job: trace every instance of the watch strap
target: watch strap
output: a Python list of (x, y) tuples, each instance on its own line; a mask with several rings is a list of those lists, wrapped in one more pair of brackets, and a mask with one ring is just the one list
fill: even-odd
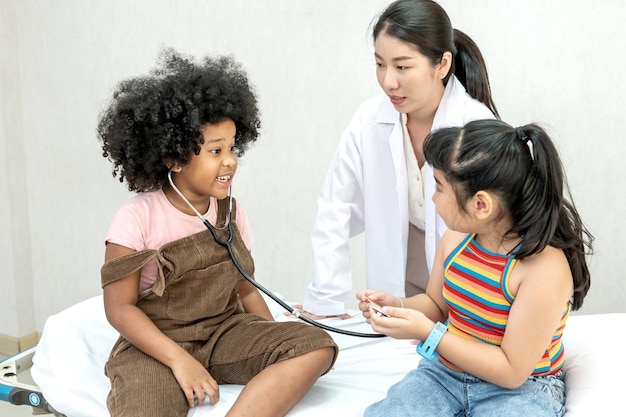
[(432, 330), (426, 340), (419, 343), (416, 349), (417, 352), (427, 360), (433, 360), (437, 355), (436, 348), (442, 338), (447, 330), (447, 326), (441, 322), (437, 322)]

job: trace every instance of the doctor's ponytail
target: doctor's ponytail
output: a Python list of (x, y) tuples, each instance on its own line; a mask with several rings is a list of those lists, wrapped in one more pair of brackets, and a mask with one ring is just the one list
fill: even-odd
[(454, 43), (456, 47), (456, 52), (453, 56), (453, 63), (451, 71), (465, 87), (468, 94), (487, 106), (497, 118), (500, 118), (491, 94), (491, 90), (486, 65), (483, 56), (475, 42), (467, 35), (458, 29), (454, 29)]

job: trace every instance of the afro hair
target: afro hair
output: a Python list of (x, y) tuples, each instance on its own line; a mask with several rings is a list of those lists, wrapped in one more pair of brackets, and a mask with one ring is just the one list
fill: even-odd
[(231, 56), (205, 57), (199, 65), (171, 49), (161, 51), (159, 65), (146, 76), (130, 78), (119, 83), (108, 106), (101, 114), (97, 129), (98, 138), (102, 141), (103, 156), (113, 162), (113, 177), (119, 177), (120, 182), (126, 181), (129, 190), (141, 192), (159, 189), (165, 181), (170, 166), (188, 164), (192, 153), (198, 154), (203, 140), (200, 128), (206, 124), (216, 124), (229, 119), (235, 123), (236, 129), (235, 143), (237, 155), (241, 156), (259, 135), (260, 119), (256, 96), (244, 70)]

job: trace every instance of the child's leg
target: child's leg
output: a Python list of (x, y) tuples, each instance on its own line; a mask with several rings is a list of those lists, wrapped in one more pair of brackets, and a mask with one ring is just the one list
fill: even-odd
[(511, 390), (498, 387), (492, 384), (484, 383), (473, 387), (476, 395), (476, 400), (472, 402), (471, 410), (472, 414), (487, 417), (503, 416), (520, 417), (530, 416), (537, 417), (544, 416), (548, 417), (561, 416), (565, 414), (565, 386), (561, 376), (551, 376), (547, 377), (531, 377), (519, 388)]
[[(419, 364), (418, 368), (411, 371), (399, 382), (390, 387), (385, 398), (367, 407), (364, 413), (364, 417), (400, 417), (411, 416), (430, 417), (447, 416), (451, 417), (458, 416), (464, 416), (465, 403), (463, 399), (464, 391), (464, 374), (447, 369), (439, 360), (429, 361), (422, 359)], [(481, 414), (471, 414), (479, 416)]]
[(170, 369), (166, 366), (132, 346), (110, 358), (105, 367), (105, 370), (111, 381), (111, 390), (107, 400), (107, 404), (111, 417), (186, 417), (189, 407), (183, 392)]
[(225, 321), (220, 329), (214, 334), (215, 338), (206, 345), (211, 351), (208, 370), (218, 383), (233, 383), (247, 385), (227, 416), (243, 415), (247, 413), (257, 416), (281, 416), (294, 406), (308, 390), (318, 377), (330, 370), (338, 352), (338, 348), (331, 337), (324, 330), (299, 322), (270, 322), (249, 314), (241, 314)]
[(226, 417), (252, 415), (257, 417), (270, 416), (283, 416), (303, 397), (319, 376), (326, 372), (332, 364), (335, 356), (335, 349), (331, 347), (326, 347), (270, 365), (250, 381), (246, 385)]

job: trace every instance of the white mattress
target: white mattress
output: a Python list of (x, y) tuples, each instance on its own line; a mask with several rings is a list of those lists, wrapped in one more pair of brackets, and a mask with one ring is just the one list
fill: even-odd
[[(46, 398), (55, 409), (69, 417), (107, 417), (106, 400), (109, 389), (109, 381), (102, 372), (110, 350), (118, 335), (106, 320), (101, 295), (84, 301), (50, 317), (47, 321), (33, 360), (32, 376)], [(316, 417), (325, 415), (360, 416), (368, 405), (384, 397), (388, 387), (402, 378), (407, 371), (417, 366), (420, 356), (415, 353), (415, 347), (406, 340), (358, 338), (331, 333), (341, 349), (334, 370), (319, 379), (302, 400), (288, 413), (289, 417)], [(626, 415), (620, 397), (623, 393), (621, 377), (626, 374), (626, 362), (622, 353), (624, 338), (622, 331), (626, 326), (626, 313), (571, 316), (564, 335), (566, 353), (565, 376), (567, 391), (567, 417)], [(223, 417), (237, 397), (242, 387), (238, 385), (221, 385), (220, 400), (216, 406), (204, 405), (190, 409), (188, 417)], [(372, 332), (359, 314), (349, 320), (331, 319), (323, 320), (329, 325), (362, 332)], [(274, 303), (267, 301), (276, 317), (282, 319), (282, 309)]]

